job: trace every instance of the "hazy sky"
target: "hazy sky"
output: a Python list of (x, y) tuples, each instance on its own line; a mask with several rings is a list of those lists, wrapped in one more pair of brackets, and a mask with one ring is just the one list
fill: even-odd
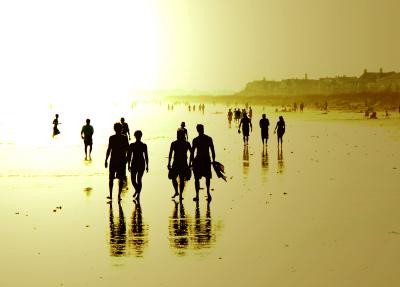
[(132, 1), (57, 1), (53, 0), (22, 1), (0, 1), (0, 93), (2, 98), (6, 95), (32, 95), (36, 97), (64, 97), (72, 94), (88, 97), (113, 94), (125, 95), (128, 89), (160, 89), (239, 90), (249, 81), (262, 78), (275, 79), (302, 77), (307, 72), (311, 78), (340, 75), (360, 75), (364, 68), (375, 71), (379, 69), (400, 71), (400, 39), (398, 30), (400, 26), (400, 2), (396, 0), (154, 0)]

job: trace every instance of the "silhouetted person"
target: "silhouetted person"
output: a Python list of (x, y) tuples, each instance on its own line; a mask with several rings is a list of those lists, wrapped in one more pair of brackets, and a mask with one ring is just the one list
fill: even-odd
[(148, 156), (147, 145), (141, 142), (142, 132), (138, 129), (134, 134), (136, 141), (129, 145), (128, 154), (128, 169), (131, 173), (131, 180), (135, 190), (135, 192), (132, 197), (135, 198), (139, 201), (140, 199), (140, 195), (142, 187), (142, 178), (144, 171), (148, 172)]
[(84, 141), (85, 159), (86, 161), (88, 158), (88, 154), (87, 150), (89, 146), (89, 159), (91, 160), (92, 145), (93, 143), (92, 136), (94, 132), (94, 130), (92, 126), (90, 124), (90, 119), (86, 119), (86, 125), (83, 126), (81, 130), (81, 137)]
[[(190, 165), (193, 166), (193, 170), (195, 181), (196, 197), (193, 198), (194, 201), (199, 201), (200, 180), (202, 177), (206, 177), (207, 196), (208, 194), (207, 200), (211, 201), (212, 198), (210, 192), (210, 180), (212, 176), (211, 171), (211, 163), (215, 162), (215, 152), (212, 138), (204, 134), (204, 126), (199, 123), (196, 127), (198, 132), (199, 136), (193, 139), (190, 160)], [(210, 151), (211, 149), (212, 162), (210, 158)]]
[[(181, 200), (184, 198), (182, 197), (185, 184), (185, 181), (190, 179), (191, 171), (189, 167), (188, 162), (187, 152), (191, 150), (190, 143), (186, 139), (184, 131), (180, 128), (177, 132), (177, 140), (171, 143), (168, 159), (168, 164), (167, 166), (169, 171), (168, 176), (172, 181), (175, 192), (172, 198), (174, 198), (179, 195), (179, 199)], [(177, 177), (179, 177), (179, 193), (178, 190), (178, 184)], [(173, 156), (173, 162), (171, 168), (171, 164), (172, 154)]]
[(235, 109), (235, 113), (234, 114), (236, 123), (240, 123), (239, 122), (241, 116), (241, 112), (239, 108), (237, 109)]
[(117, 257), (126, 255), (126, 227), (125, 220), (122, 207), (119, 202), (118, 205), (119, 209), (118, 216), (118, 221), (116, 226), (114, 219), (113, 211), (112, 202), (110, 204), (109, 213), (110, 235), (110, 251), (112, 256), (117, 256)]
[(185, 122), (181, 122), (181, 125), (179, 129), (182, 130), (183, 130), (185, 137), (186, 140), (189, 140), (188, 136), (188, 132), (186, 128), (185, 127)]
[(304, 103), (302, 103), (304, 102), (300, 103), (300, 112), (303, 112), (304, 107)]
[(253, 112), (251, 107), (249, 107), (249, 117), (250, 121), (252, 118)]
[(114, 178), (119, 178), (119, 185), (118, 200), (121, 200), (121, 192), (123, 188), (124, 181), (126, 178), (126, 166), (127, 152), (129, 145), (128, 138), (122, 134), (122, 127), (121, 123), (115, 123), (114, 126), (115, 135), (110, 136), (107, 150), (106, 154), (105, 165), (106, 169), (108, 166), (108, 159), (111, 155), (110, 161), (109, 174), (109, 199), (112, 200), (112, 196), (113, 182)]
[(276, 125), (274, 132), (275, 133), (277, 133), (278, 147), (279, 149), (279, 142), (280, 144), (282, 149), (282, 138), (285, 132), (285, 122), (282, 116), (279, 116), (279, 120)]
[(120, 121), (121, 121), (122, 128), (122, 132), (121, 133), (129, 138), (127, 139), (130, 140), (131, 140), (130, 132), (129, 127), (130, 126), (126, 123), (124, 118), (122, 117)]
[(56, 135), (60, 134), (60, 132), (58, 128), (59, 123), (60, 124), (58, 120), (59, 116), (57, 113), (55, 116), (55, 119), (53, 121), (53, 133), (52, 137), (54, 138)]
[(242, 126), (242, 130), (243, 140), (244, 144), (248, 144), (248, 143), (250, 128), (252, 132), (252, 125), (251, 121), (247, 116), (246, 112), (243, 112), (243, 117), (240, 121), (238, 132), (240, 133), (240, 129)]
[(227, 116), (228, 117), (229, 127), (231, 127), (231, 122), (233, 117), (233, 113), (231, 109), (229, 109)]
[(264, 115), (263, 113), (262, 118), (259, 123), (259, 125), (261, 129), (261, 136), (263, 145), (264, 145), (264, 141), (266, 145), (268, 140), (269, 134), (269, 126), (270, 124), (268, 118), (267, 120), (265, 113)]

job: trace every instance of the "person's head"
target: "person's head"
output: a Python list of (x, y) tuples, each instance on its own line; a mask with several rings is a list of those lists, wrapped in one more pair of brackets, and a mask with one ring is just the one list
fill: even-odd
[(125, 121), (126, 120), (122, 117), (121, 119), (121, 123), (124, 123)]
[(86, 124), (89, 125), (90, 123), (90, 119), (86, 119)]
[(262, 114), (262, 118), (265, 119), (266, 118), (266, 114)]
[(243, 113), (243, 117), (245, 117), (246, 119), (247, 115), (247, 114), (244, 110)]
[(185, 126), (185, 122), (181, 122), (181, 127), (184, 128)]
[(142, 137), (142, 132), (140, 130), (136, 130), (134, 133), (134, 136), (138, 142)]
[(196, 127), (196, 129), (200, 135), (204, 134), (204, 126), (202, 124), (198, 124)]
[(282, 116), (279, 116), (279, 120), (281, 121), (285, 121), (284, 120)]
[(121, 134), (122, 130), (122, 124), (120, 123), (115, 123), (114, 126), (114, 130), (116, 133), (117, 134)]
[(181, 129), (178, 129), (177, 132), (177, 140), (183, 141), (187, 139), (186, 138), (185, 131)]
[(57, 114), (55, 114), (55, 117), (58, 118), (60, 116)]

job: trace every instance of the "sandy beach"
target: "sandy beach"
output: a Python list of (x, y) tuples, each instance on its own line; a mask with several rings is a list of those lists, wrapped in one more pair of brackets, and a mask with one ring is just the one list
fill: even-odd
[[(399, 190), (400, 162), (400, 114), (394, 113), (387, 118), (378, 113), (378, 120), (366, 120), (362, 114), (335, 111), (324, 114), (315, 110), (283, 114), (286, 124), (282, 153), (278, 153), (276, 138), (273, 129), (280, 113), (275, 113), (272, 107), (253, 106), (253, 131), (246, 149), (235, 124), (230, 129), (226, 117), (228, 107), (221, 105), (206, 105), (205, 113), (189, 112), (184, 105), (176, 105), (173, 111), (168, 111), (165, 104), (146, 104), (122, 111), (115, 106), (112, 113), (91, 118), (95, 130), (92, 161), (84, 161), (83, 145), (78, 134), (85, 118), (77, 117), (75, 111), (60, 111), (61, 133), (56, 140), (51, 139), (51, 122), (55, 112), (51, 109), (25, 124), (27, 132), (22, 138), (5, 119), (0, 124), (0, 203), (0, 214), (3, 224), (0, 242), (2, 248), (0, 286), (188, 286), (399, 286), (400, 228)], [(227, 182), (217, 178), (214, 172), (211, 184), (213, 199), (208, 205), (203, 188), (199, 204), (192, 201), (195, 192), (193, 179), (187, 183), (182, 204), (171, 199), (173, 188), (167, 177), (167, 159), (169, 148), (181, 121), (186, 121), (190, 142), (196, 135), (196, 123), (204, 123), (206, 135), (213, 137), (218, 161), (225, 165)], [(107, 204), (108, 171), (103, 167), (108, 138), (112, 133), (112, 126), (121, 116), (125, 117), (132, 131), (140, 129), (149, 151), (149, 173), (144, 175), (140, 207), (132, 201), (133, 187), (125, 191), (120, 206), (114, 197), (113, 204)], [(266, 113), (271, 123), (267, 150), (263, 151), (258, 123), (262, 113)]]

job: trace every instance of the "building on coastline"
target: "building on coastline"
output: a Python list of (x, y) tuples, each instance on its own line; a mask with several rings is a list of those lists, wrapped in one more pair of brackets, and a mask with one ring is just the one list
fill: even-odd
[(303, 79), (287, 79), (279, 81), (269, 81), (264, 78), (264, 79), (248, 83), (242, 93), (253, 96), (278, 95), (319, 95), (342, 94), (350, 94), (368, 92), (400, 92), (400, 73), (392, 72), (383, 72), (383, 68), (378, 72), (368, 72), (366, 69), (361, 76), (357, 77), (340, 76), (334, 77), (329, 77), (317, 79), (309, 79), (306, 73)]

